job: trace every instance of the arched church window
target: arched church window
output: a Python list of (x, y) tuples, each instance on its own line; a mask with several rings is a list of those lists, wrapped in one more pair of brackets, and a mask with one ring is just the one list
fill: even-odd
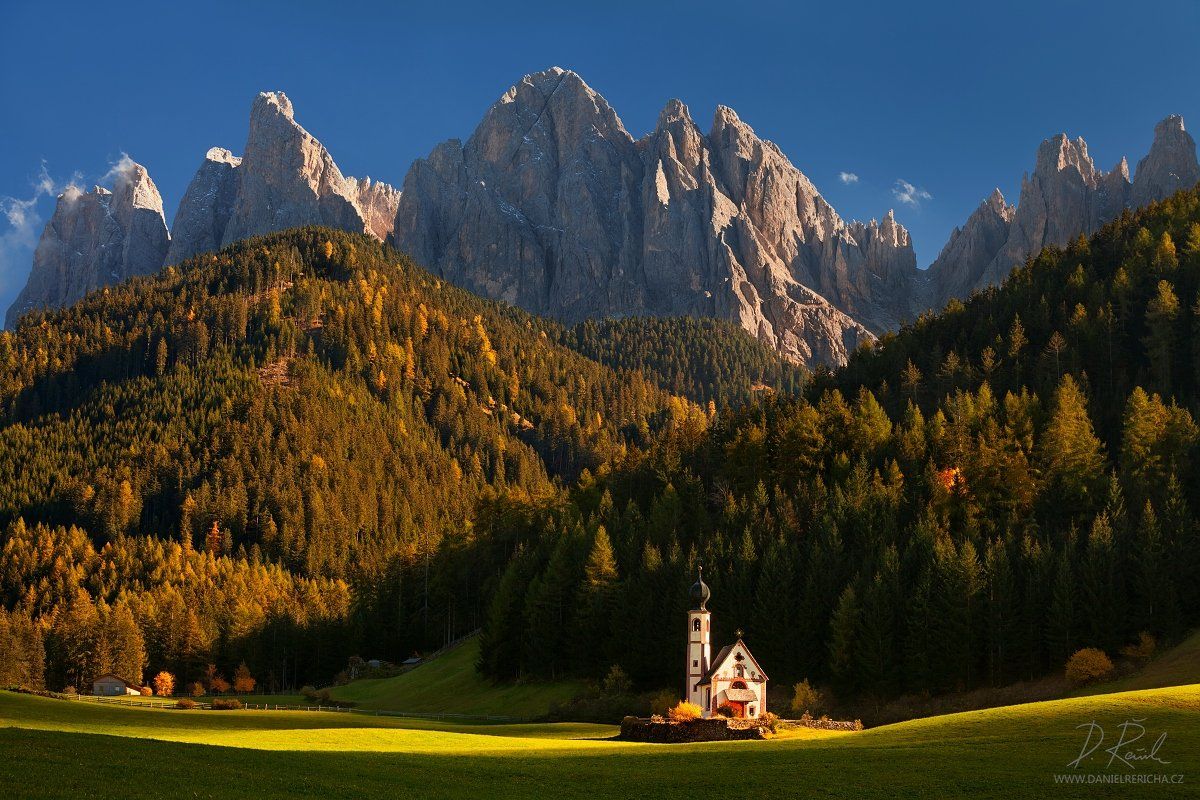
[(698, 632), (701, 630), (701, 622), (700, 618), (695, 618), (693, 622), (693, 631)]
[(745, 676), (745, 667), (741, 664), (736, 664), (736, 670), (737, 676), (740, 678)]

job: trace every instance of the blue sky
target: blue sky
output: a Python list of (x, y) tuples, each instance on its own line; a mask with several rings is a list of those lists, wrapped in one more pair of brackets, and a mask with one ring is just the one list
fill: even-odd
[(490, 104), (522, 75), (554, 65), (572, 68), (608, 99), (635, 137), (648, 132), (668, 98), (682, 98), (705, 129), (717, 104), (731, 105), (762, 136), (774, 140), (846, 218), (876, 218), (892, 208), (912, 232), (921, 267), (931, 262), (953, 228), (997, 185), (1013, 203), (1040, 140), (1061, 131), (1084, 136), (1099, 165), (1107, 170), (1124, 154), (1135, 164), (1149, 146), (1155, 121), (1170, 113), (1182, 113), (1193, 130), (1200, 129), (1200, 4), (1190, 0), (993, 2), (631, 3), (456, 2), (420, 5), (356, 2), (35, 2), (0, 0), (0, 198), (0, 310), (5, 309), (26, 279), (34, 240), (54, 204), (36, 185), (59, 187), (78, 173), (80, 183), (93, 184), (123, 152), (147, 166), (163, 194), (168, 221), (206, 149), (219, 144), (241, 154), (251, 98), (260, 90), (283, 89), (294, 101), (299, 121), (328, 146), (344, 173), (401, 183), (410, 162), (447, 137), (467, 137)]

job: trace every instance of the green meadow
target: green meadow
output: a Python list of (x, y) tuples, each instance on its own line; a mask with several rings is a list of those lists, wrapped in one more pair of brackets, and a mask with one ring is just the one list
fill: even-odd
[(494, 715), (529, 718), (545, 716), (552, 703), (570, 700), (583, 690), (583, 683), (575, 681), (541, 682), (496, 684), (474, 669), (479, 656), (479, 639), (474, 638), (411, 671), (389, 678), (360, 680), (332, 689), (333, 699), (354, 702), (357, 707), (416, 713), (450, 713), (480, 715)]
[[(915, 798), (919, 797), (1040, 798), (1063, 794), (1091, 797), (1196, 797), (1200, 771), (1200, 684), (1030, 704), (912, 721), (856, 733), (806, 732), (767, 741), (674, 745), (645, 745), (614, 741), (612, 726), (573, 724), (494, 725), (439, 722), (344, 713), (169, 710), (104, 705), (0, 692), (0, 784), (18, 798), (300, 797), (597, 798), (708, 796), (723, 786), (749, 797)], [(1107, 765), (1109, 755), (1099, 751), (1075, 770), (1067, 765), (1081, 754), (1086, 731), (1077, 728), (1095, 721), (1114, 743), (1120, 723), (1140, 719), (1148, 732), (1142, 744), (1167, 734), (1156, 755), (1169, 764), (1146, 761)], [(1182, 774), (1183, 783), (1062, 786), (1054, 779), (1062, 773), (1107, 775)]]

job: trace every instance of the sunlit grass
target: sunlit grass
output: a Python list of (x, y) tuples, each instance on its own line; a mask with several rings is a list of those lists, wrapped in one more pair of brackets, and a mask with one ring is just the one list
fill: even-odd
[(857, 733), (804, 732), (767, 741), (650, 746), (609, 740), (613, 726), (566, 724), (491, 725), (406, 719), (342, 713), (185, 711), (105, 706), (0, 693), (0, 776), (16, 797), (263, 797), (419, 796), (424, 797), (694, 797), (735, 782), (746, 796), (881, 798), (950, 797), (1045, 798), (1067, 791), (1052, 781), (1078, 754), (1084, 738), (1076, 726), (1095, 720), (1111, 732), (1125, 719), (1140, 718), (1151, 731), (1168, 733), (1161, 753), (1190, 784), (1086, 787), (1087, 797), (1187, 797), (1200, 777), (1200, 685), (1037, 703), (916, 720)]

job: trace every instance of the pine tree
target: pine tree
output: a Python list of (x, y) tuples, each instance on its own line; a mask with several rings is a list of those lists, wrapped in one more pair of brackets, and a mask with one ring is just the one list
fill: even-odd
[(1061, 550), (1055, 569), (1050, 594), (1050, 601), (1046, 611), (1046, 637), (1048, 653), (1053, 664), (1063, 664), (1075, 649), (1077, 638), (1075, 618), (1076, 612), (1076, 587), (1072, 561), (1072, 547), (1068, 541)]
[(1047, 508), (1048, 516), (1069, 519), (1075, 515), (1084, 513), (1099, 504), (1106, 471), (1102, 446), (1094, 431), (1083, 394), (1072, 376), (1065, 375), (1055, 393), (1050, 413), (1050, 418), (1039, 444), (1039, 462), (1042, 470), (1043, 496), (1051, 506)]
[(525, 613), (527, 642), (524, 669), (533, 674), (551, 678), (563, 677), (571, 663), (569, 648), (572, 633), (570, 626), (582, 564), (578, 533), (572, 529), (559, 535), (545, 571), (530, 584), (526, 598)]
[(839, 690), (852, 691), (856, 688), (856, 641), (860, 625), (860, 610), (853, 583), (847, 585), (839, 597), (830, 623), (829, 662), (832, 677)]
[(799, 676), (801, 637), (797, 635), (799, 623), (796, 600), (798, 593), (794, 567), (795, 559), (790, 549), (781, 541), (774, 541), (768, 548), (761, 561), (749, 631), (751, 639), (760, 658), (777, 666), (773, 667), (781, 680), (788, 681)]
[[(1171, 283), (1165, 279), (1158, 282), (1155, 296), (1148, 303), (1146, 309), (1146, 320), (1147, 332), (1144, 342), (1155, 386), (1165, 393), (1171, 392), (1173, 364), (1177, 347), (1177, 326), (1180, 313), (1180, 303)], [(1174, 255), (1173, 245), (1170, 252)]]
[(1134, 554), (1134, 568), (1131, 574), (1131, 621), (1134, 632), (1164, 633), (1165, 622), (1177, 616), (1177, 610), (1167, 608), (1173, 600), (1173, 576), (1166, 563), (1163, 539), (1157, 516), (1151, 503), (1148, 499), (1143, 511)]
[(1084, 643), (1111, 652), (1121, 643), (1124, 630), (1122, 612), (1124, 606), (1121, 587), (1117, 584), (1119, 579), (1110, 523), (1106, 514), (1102, 512), (1095, 518), (1090, 531), (1081, 576), (1081, 597), (1086, 613), (1086, 638)]
[(984, 567), (987, 623), (987, 651), (989, 680), (992, 686), (999, 686), (1007, 681), (1014, 657), (1015, 619), (1017, 606), (1013, 575), (1006, 546), (1002, 540), (994, 539), (989, 544), (985, 553)]
[(619, 577), (611, 543), (604, 526), (598, 526), (584, 568), (583, 580), (577, 594), (575, 619), (573, 627), (573, 653), (578, 673), (600, 678), (619, 657), (619, 653), (608, 645), (616, 601), (616, 592)]
[(899, 583), (899, 565), (895, 549), (889, 546), (883, 554), (879, 570), (865, 589), (862, 600), (861, 626), (856, 638), (857, 683), (867, 692), (877, 697), (891, 696), (898, 687), (897, 662), (897, 622), (896, 615), (902, 596)]
[(128, 605), (122, 602), (114, 606), (101, 616), (99, 621), (101, 628), (100, 635), (106, 643), (107, 663), (98, 665), (99, 671), (112, 672), (135, 684), (141, 685), (143, 677), (143, 670), (147, 664), (147, 654), (142, 633)]

